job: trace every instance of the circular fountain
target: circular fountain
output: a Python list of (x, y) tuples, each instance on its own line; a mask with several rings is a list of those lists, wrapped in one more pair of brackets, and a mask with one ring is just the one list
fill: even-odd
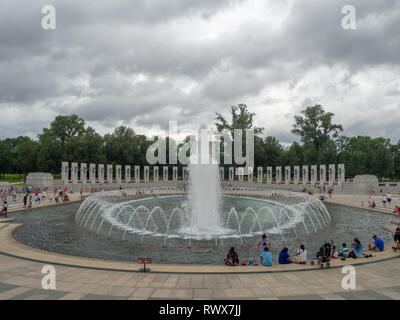
[(217, 246), (219, 240), (232, 238), (237, 239), (243, 244), (243, 239), (258, 236), (264, 233), (277, 237), (282, 240), (321, 231), (331, 224), (331, 217), (323, 203), (314, 197), (299, 193), (283, 192), (276, 193), (272, 192), (268, 194), (264, 192), (262, 198), (249, 192), (233, 193), (228, 190), (221, 191), (218, 169), (218, 165), (209, 164), (205, 165), (189, 165), (189, 193), (178, 191), (161, 192), (157, 189), (143, 194), (134, 189), (123, 191), (117, 191), (98, 193), (91, 196), (82, 204), (75, 216), (75, 222), (86, 230), (99, 236), (115, 239), (145, 242), (150, 237), (160, 237), (164, 246), (168, 244), (169, 238), (186, 240), (189, 246), (195, 241), (213, 241)]

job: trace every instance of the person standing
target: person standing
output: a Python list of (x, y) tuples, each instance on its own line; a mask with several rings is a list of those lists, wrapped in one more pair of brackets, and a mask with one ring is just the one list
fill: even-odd
[(26, 208), (27, 202), (27, 200), (28, 194), (24, 194), (26, 195), (23, 197), (23, 208)]
[(387, 199), (387, 197), (385, 193), (382, 197), (382, 201), (383, 207), (386, 207)]
[(387, 194), (387, 204), (389, 208), (391, 203), (392, 197), (392, 196), (390, 192)]
[[(266, 247), (271, 251), (271, 247), (270, 242), (267, 238), (266, 234), (264, 233), (261, 238), (257, 245), (257, 250), (259, 257), (264, 252)], [(260, 263), (262, 263), (261, 258), (260, 259)]]

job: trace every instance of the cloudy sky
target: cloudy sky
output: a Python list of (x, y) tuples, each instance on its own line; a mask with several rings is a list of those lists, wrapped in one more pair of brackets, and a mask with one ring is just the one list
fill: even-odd
[[(229, 105), (244, 103), (256, 114), (257, 125), (265, 127), (265, 135), (273, 135), (283, 142), (290, 142), (296, 139), (290, 132), (294, 116), (306, 106), (319, 103), (336, 115), (336, 120), (344, 126), (346, 135), (386, 136), (396, 142), (400, 136), (400, 0), (272, 0), (124, 0), (102, 1), (76, 0), (0, 0), (0, 139), (22, 135), (34, 137), (59, 114), (66, 115), (75, 113), (82, 117), (101, 134), (111, 132), (116, 125), (130, 125), (136, 132), (150, 135), (163, 134), (168, 127), (168, 120), (177, 120), (179, 129), (212, 126), (216, 111), (228, 115)], [(43, 16), (41, 12), (43, 5), (53, 5), (56, 10), (56, 30), (43, 30), (41, 26)], [(342, 7), (351, 3), (356, 9), (356, 30), (345, 30), (342, 26)]]

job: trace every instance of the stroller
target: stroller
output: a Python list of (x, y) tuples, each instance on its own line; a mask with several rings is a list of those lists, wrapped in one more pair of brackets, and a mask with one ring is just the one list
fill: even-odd
[(330, 242), (332, 243), (326, 242), (324, 242), (324, 243), (317, 253), (316, 255), (316, 259), (318, 259), (318, 264), (325, 263), (329, 263), (330, 261), (331, 252), (333, 243), (333, 241)]

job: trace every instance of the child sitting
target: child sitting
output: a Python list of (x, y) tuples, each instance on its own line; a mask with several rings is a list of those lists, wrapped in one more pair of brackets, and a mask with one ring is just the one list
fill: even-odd
[(336, 248), (336, 246), (332, 246), (332, 250), (330, 258), (335, 259), (337, 259), (339, 254)]
[(349, 248), (348, 248), (346, 243), (343, 243), (342, 246), (341, 250), (340, 248), (339, 256), (344, 257), (344, 258), (347, 257), (347, 256), (349, 252)]

